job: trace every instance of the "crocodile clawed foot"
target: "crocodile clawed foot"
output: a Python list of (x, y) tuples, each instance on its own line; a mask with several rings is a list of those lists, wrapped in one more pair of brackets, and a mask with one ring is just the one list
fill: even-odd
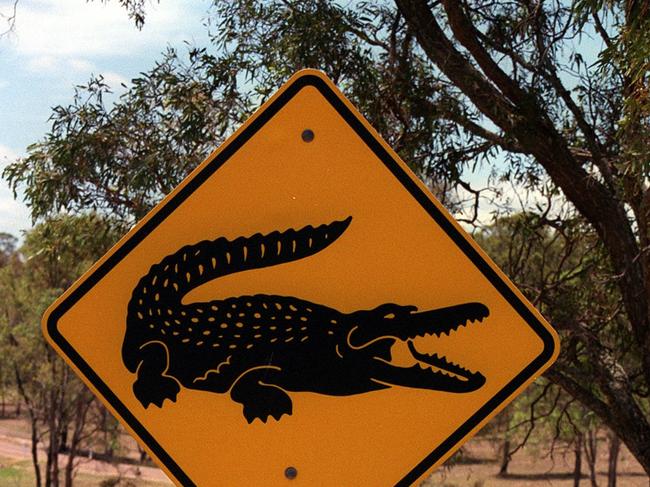
[(292, 401), (288, 394), (281, 388), (273, 383), (277, 377), (280, 370), (266, 369), (257, 369), (244, 374), (234, 385), (231, 391), (231, 396), (233, 400), (243, 405), (243, 414), (249, 424), (259, 418), (264, 424), (270, 416), (279, 421), (283, 414), (292, 415)]
[(155, 377), (139, 376), (133, 385), (133, 392), (145, 409), (152, 403), (158, 407), (162, 407), (164, 400), (168, 399), (175, 403), (177, 395), (180, 391), (180, 386), (173, 378), (159, 375)]
[(263, 397), (259, 397), (255, 400), (244, 404), (244, 408), (243, 413), (246, 419), (249, 424), (258, 418), (265, 424), (270, 416), (278, 421), (285, 414), (292, 415), (292, 402), (288, 395), (279, 389), (274, 389), (268, 388), (263, 393)]

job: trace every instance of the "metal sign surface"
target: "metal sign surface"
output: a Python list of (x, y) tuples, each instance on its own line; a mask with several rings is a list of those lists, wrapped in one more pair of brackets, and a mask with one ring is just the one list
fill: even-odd
[(557, 337), (551, 328), (325, 76), (310, 70), (299, 72), (50, 308), (43, 319), (43, 331), (52, 345), (138, 439), (176, 482), (182, 485), (410, 485), (437, 466), (550, 365), (557, 354)]

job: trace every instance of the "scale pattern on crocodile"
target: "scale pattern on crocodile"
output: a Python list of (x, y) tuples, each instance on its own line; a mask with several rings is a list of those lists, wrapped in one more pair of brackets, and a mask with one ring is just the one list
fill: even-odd
[[(416, 349), (412, 339), (419, 336), (446, 334), (472, 321), (480, 321), (490, 313), (485, 305), (475, 302), (419, 312), (416, 307), (387, 303), (372, 309), (345, 313), (330, 307), (293, 297), (260, 294), (184, 304), (183, 297), (191, 290), (209, 281), (229, 274), (283, 264), (308, 257), (324, 250), (339, 238), (350, 225), (352, 217), (324, 225), (229, 239), (223, 237), (186, 246), (154, 265), (134, 289), (128, 306), (127, 323), (121, 357), (129, 371), (137, 375), (133, 388), (134, 394), (145, 408), (152, 403), (161, 408), (165, 399), (174, 401), (182, 388), (230, 394), (231, 399), (243, 405), (243, 415), (249, 423), (258, 418), (265, 423), (270, 415), (278, 421), (283, 414), (293, 414), (290, 393), (306, 391), (335, 396), (359, 394), (397, 386), (461, 393), (474, 391), (483, 386), (486, 378), (479, 372), (472, 372), (436, 354), (426, 354)], [(391, 363), (391, 347), (397, 342), (405, 342), (413, 358), (413, 366), (399, 366)]]

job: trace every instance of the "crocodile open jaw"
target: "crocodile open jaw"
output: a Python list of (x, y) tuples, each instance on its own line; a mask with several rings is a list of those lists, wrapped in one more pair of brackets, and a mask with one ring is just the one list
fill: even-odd
[(448, 308), (438, 312), (444, 315), (448, 315), (447, 318), (455, 318), (433, 328), (431, 332), (421, 332), (413, 334), (406, 342), (409, 351), (416, 364), (412, 367), (417, 367), (433, 375), (444, 376), (448, 380), (455, 380), (468, 386), (480, 387), (484, 384), (485, 378), (480, 372), (471, 370), (451, 361), (444, 355), (436, 353), (427, 353), (417, 350), (413, 340), (415, 338), (448, 336), (460, 328), (482, 322), (489, 314), (488, 308), (477, 303), (470, 303), (466, 305), (461, 305), (464, 309), (456, 307)]

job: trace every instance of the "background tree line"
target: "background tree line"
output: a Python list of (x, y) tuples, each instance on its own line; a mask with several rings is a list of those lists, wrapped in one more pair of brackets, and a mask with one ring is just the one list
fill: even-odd
[[(77, 88), (71, 103), (53, 108), (51, 131), (28, 149), (28, 155), (8, 166), (3, 176), (24, 196), (35, 222), (47, 228), (77, 214), (112, 228), (125, 228), (137, 221), (171, 189), (297, 69), (311, 66), (325, 71), (411, 167), (474, 232), (477, 239), (562, 335), (562, 357), (546, 374), (545, 398), (562, 393), (550, 412), (532, 423), (550, 421), (565, 402), (578, 403), (623, 442), (650, 475), (650, 261), (649, 122), (650, 2), (642, 0), (439, 0), (396, 0), (392, 2), (337, 2), (321, 0), (214, 1), (207, 16), (210, 46), (189, 46), (186, 54), (169, 49), (155, 66), (134, 80), (114, 104), (104, 102), (110, 88), (100, 76)], [(37, 302), (49, 301), (66, 283), (55, 270), (28, 283), (23, 291)], [(76, 250), (89, 258), (115, 240), (115, 233), (81, 234)], [(33, 333), (38, 314), (18, 318), (19, 298), (6, 318), (8, 347), (18, 323), (29, 322)], [(144, 0), (120, 0), (140, 28), (147, 17)], [(488, 203), (494, 214), (490, 222), (478, 217)], [(476, 172), (490, 175), (485, 184), (477, 184)], [(66, 266), (68, 279), (82, 268)], [(10, 278), (8, 286), (18, 286), (20, 279)]]

